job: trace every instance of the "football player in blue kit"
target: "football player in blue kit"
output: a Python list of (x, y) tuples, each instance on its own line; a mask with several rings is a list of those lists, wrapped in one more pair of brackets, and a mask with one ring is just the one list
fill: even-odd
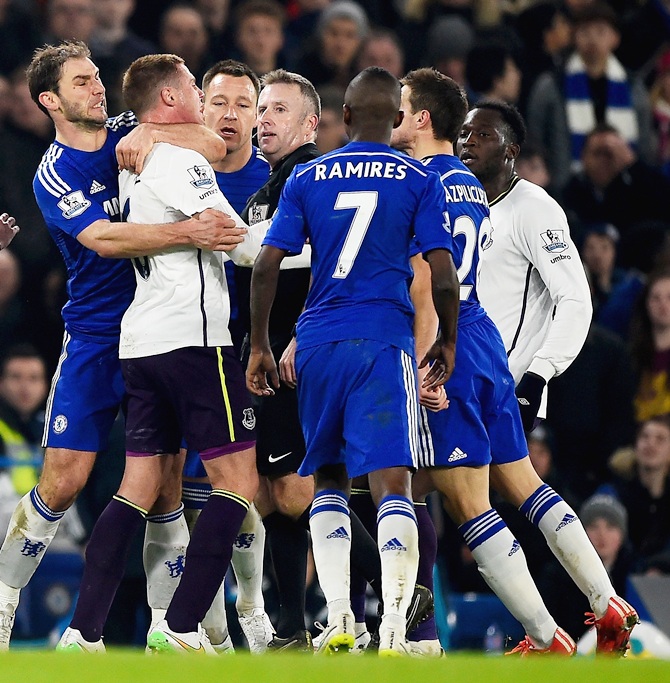
[[(194, 244), (215, 249), (240, 242), (242, 231), (227, 228), (235, 223), (223, 214), (211, 212), (178, 224), (142, 226), (121, 223), (118, 195), (118, 166), (115, 149), (122, 137), (137, 123), (130, 112), (108, 121), (104, 87), (85, 43), (67, 42), (37, 50), (27, 72), (31, 95), (40, 108), (55, 121), (56, 138), (43, 157), (34, 180), (35, 195), (49, 229), (64, 258), (68, 271), (68, 301), (63, 310), (65, 329), (63, 348), (48, 400), (44, 439), (45, 461), (39, 484), (20, 501), (12, 516), (0, 554), (0, 649), (7, 649), (20, 592), (34, 574), (64, 515), (88, 479), (97, 451), (103, 447), (124, 395), (118, 352), (121, 317), (133, 297), (134, 277), (130, 257), (150, 253), (169, 244)], [(176, 550), (172, 539), (178, 536), (183, 547), (189, 541), (177, 490), (167, 491), (148, 527), (156, 531), (151, 560), (160, 566)], [(195, 147), (214, 160), (226, 154), (222, 140), (200, 125), (185, 129), (150, 130), (148, 137)], [(157, 581), (154, 589), (172, 594), (176, 580), (170, 580), (171, 588), (165, 589), (165, 581)], [(153, 592), (150, 586), (149, 599), (151, 605)]]
[(405, 640), (405, 614), (412, 595), (418, 561), (417, 525), (410, 490), (410, 469), (416, 466), (418, 430), (417, 380), (412, 329), (413, 311), (409, 296), (411, 238), (420, 237), (432, 276), (432, 293), (441, 331), (421, 362), (424, 367), (433, 361), (423, 383), (430, 390), (443, 383), (453, 370), (458, 296), (450, 227), (443, 223), (447, 204), (438, 175), (388, 147), (392, 128), (400, 123), (400, 83), (386, 70), (371, 66), (352, 80), (345, 95), (344, 118), (352, 143), (297, 168), (285, 185), (275, 218), (253, 271), (251, 352), (247, 373), (247, 386), (257, 395), (268, 395), (279, 380), (266, 331), (279, 265), (287, 254), (299, 252), (307, 239), (312, 247), (312, 283), (304, 311), (298, 322), (296, 360), (299, 412), (308, 451), (298, 473), (316, 476), (316, 492), (310, 516), (315, 565), (328, 605), (328, 622), (318, 651), (325, 652), (351, 648), (354, 642), (354, 620), (349, 599), (349, 561), (351, 532), (347, 502), (351, 478), (367, 473), (378, 512), (378, 546), (381, 558), (384, 611), (380, 628), (379, 656), (399, 656), (408, 652)]
[[(403, 80), (401, 107), (405, 114), (402, 126), (394, 132), (392, 143), (440, 174), (446, 192), (449, 222), (453, 233), (460, 291), (457, 361), (455, 371), (445, 385), (449, 408), (434, 411), (422, 409), (420, 469), (414, 479), (414, 494), (419, 498), (433, 488), (443, 493), (446, 510), (457, 524), (484, 578), (529, 634), (519, 651), (523, 654), (547, 653), (574, 654), (575, 644), (567, 633), (559, 628), (547, 610), (529, 572), (522, 549), (489, 501), (489, 467), (492, 462), (516, 461), (527, 456), (528, 451), (505, 349), (498, 331), (480, 304), (477, 293), (477, 272), (480, 252), (490, 246), (492, 227), (486, 193), (477, 179), (454, 154), (453, 143), (458, 137), (467, 111), (467, 96), (456, 82), (433, 69), (427, 68), (410, 72)], [(438, 323), (424, 292), (427, 273), (419, 252), (412, 260), (414, 269), (413, 298), (416, 310), (417, 354), (427, 347)], [(435, 558), (421, 558), (432, 563)]]

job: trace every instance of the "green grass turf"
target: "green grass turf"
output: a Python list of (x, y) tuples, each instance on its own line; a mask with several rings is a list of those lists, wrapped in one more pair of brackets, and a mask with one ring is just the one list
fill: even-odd
[(455, 653), (437, 660), (402, 659), (380, 660), (373, 656), (355, 657), (351, 656), (315, 657), (295, 655), (275, 655), (256, 657), (245, 654), (217, 657), (168, 655), (148, 657), (137, 651), (113, 651), (101, 656), (39, 651), (18, 651), (0, 655), (0, 681), (15, 681), (19, 683), (71, 683), (78, 680), (96, 683), (205, 683), (211, 681), (218, 683), (396, 683), (436, 683), (443, 680), (452, 683), (539, 683), (668, 683), (670, 679), (670, 661), (642, 659), (610, 660), (576, 657), (569, 660), (547, 657), (522, 660), (510, 657), (493, 657)]

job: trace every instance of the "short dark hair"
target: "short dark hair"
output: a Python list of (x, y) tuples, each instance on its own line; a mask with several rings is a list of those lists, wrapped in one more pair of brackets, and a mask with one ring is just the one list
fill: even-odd
[(316, 114), (319, 118), (321, 114), (321, 104), (319, 96), (313, 84), (302, 75), (282, 69), (276, 69), (264, 75), (261, 81), (263, 87), (275, 84), (281, 84), (294, 85), (298, 86), (303, 97), (309, 105), (308, 109), (312, 109), (307, 114)]
[(509, 130), (511, 142), (520, 146), (525, 142), (527, 134), (526, 126), (523, 118), (519, 111), (514, 105), (498, 100), (487, 99), (477, 102), (472, 109), (486, 109), (498, 112), (504, 123)]
[(284, 7), (275, 0), (245, 0), (237, 6), (234, 17), (236, 29), (240, 26), (247, 17), (257, 15), (265, 16), (276, 20), (283, 29), (286, 19)]
[(138, 58), (129, 66), (124, 75), (122, 88), (125, 105), (134, 112), (138, 119), (155, 104), (157, 93), (167, 85), (174, 85), (178, 74), (177, 69), (180, 64), (184, 64), (184, 60), (179, 56), (171, 54), (153, 54)]
[(508, 48), (497, 42), (476, 44), (470, 51), (467, 57), (466, 68), (466, 79), (470, 87), (477, 93), (489, 93), (493, 87), (495, 80), (504, 75), (508, 59), (513, 59), (513, 55)]
[(621, 135), (620, 131), (617, 128), (606, 122), (603, 121), (596, 124), (593, 129), (586, 134), (584, 141), (584, 148), (590, 142), (591, 138), (598, 134), (602, 134), (613, 133), (619, 135)]
[(239, 78), (246, 77), (251, 81), (256, 92), (257, 100), (260, 92), (260, 80), (253, 70), (249, 66), (242, 62), (230, 59), (220, 61), (215, 64), (204, 74), (202, 84), (202, 90), (206, 91), (214, 77), (221, 74)]
[(411, 93), (409, 99), (412, 109), (412, 113), (422, 110), (426, 110), (430, 112), (434, 136), (438, 140), (447, 140), (453, 143), (457, 138), (468, 110), (467, 94), (457, 82), (433, 68), (427, 67), (409, 72), (401, 81), (402, 85), (410, 88)]
[(48, 44), (35, 50), (31, 61), (26, 70), (26, 76), (32, 99), (45, 114), (49, 115), (48, 111), (39, 101), (39, 95), (44, 92), (52, 92), (59, 95), (59, 81), (62, 75), (64, 64), (71, 59), (83, 59), (90, 58), (91, 54), (87, 45), (80, 41), (65, 41), (55, 46)]
[(29, 343), (17, 343), (7, 348), (0, 359), (0, 377), (4, 376), (7, 366), (12, 360), (19, 359), (27, 359), (38, 358), (46, 368), (45, 360), (35, 346)]
[(573, 20), (573, 24), (575, 29), (586, 24), (598, 22), (604, 22), (610, 25), (616, 31), (620, 33), (621, 29), (618, 16), (614, 9), (608, 3), (597, 1), (586, 6), (574, 15)]

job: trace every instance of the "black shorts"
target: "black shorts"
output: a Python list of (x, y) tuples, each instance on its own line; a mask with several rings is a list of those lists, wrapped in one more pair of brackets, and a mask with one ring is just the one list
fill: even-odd
[(128, 398), (128, 408), (126, 424), (126, 448), (129, 453), (141, 454), (178, 453), (183, 437), (190, 447), (201, 452), (213, 449), (235, 452), (252, 446), (255, 440), (255, 418), (241, 365), (232, 347), (189, 347), (154, 356), (120, 360)]
[(305, 444), (298, 414), (297, 390), (288, 388), (282, 384), (274, 396), (260, 398), (256, 403), (257, 425), (257, 467), (259, 474), (272, 478), (297, 471), (305, 456)]

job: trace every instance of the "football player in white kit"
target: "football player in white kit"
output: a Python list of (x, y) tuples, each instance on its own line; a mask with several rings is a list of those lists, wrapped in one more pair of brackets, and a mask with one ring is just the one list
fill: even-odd
[[(516, 176), (514, 164), (525, 138), (525, 123), (514, 106), (496, 101), (482, 101), (467, 114), (458, 142), (460, 159), (478, 178), (486, 191), (490, 207), (492, 230), (489, 241), (482, 250), (478, 285), (481, 302), (500, 330), (516, 385), (516, 393), (525, 429), (532, 430), (540, 410), (547, 381), (567, 368), (580, 351), (588, 332), (592, 311), (589, 288), (577, 249), (571, 239), (565, 214), (558, 204), (542, 188)], [(598, 630), (598, 653), (626, 653), (631, 630), (638, 621), (636, 610), (616, 594), (606, 571), (576, 514), (562, 498), (541, 480), (527, 457), (513, 462), (493, 459), (490, 475), (492, 485), (523, 512), (543, 533), (550, 547), (568, 573), (589, 600), (593, 610), (590, 620)]]

